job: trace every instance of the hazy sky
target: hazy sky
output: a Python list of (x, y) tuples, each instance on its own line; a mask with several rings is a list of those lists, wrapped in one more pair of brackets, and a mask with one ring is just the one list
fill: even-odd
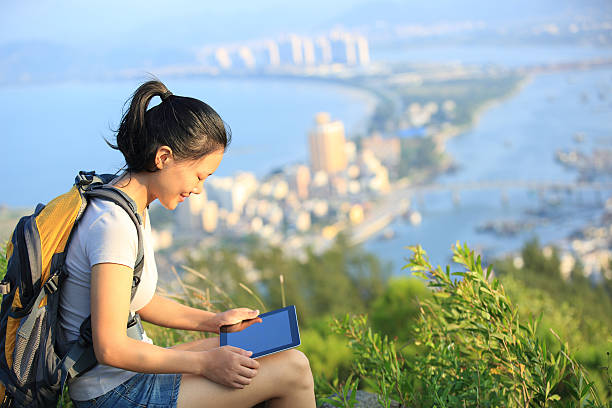
[(244, 39), (256, 35), (272, 35), (289, 30), (301, 31), (315, 29), (319, 26), (327, 26), (335, 16), (367, 0), (314, 0), (295, 2), (276, 0), (253, 1), (249, 0), (210, 2), (183, 0), (168, 1), (156, 0), (107, 0), (103, 2), (69, 0), (57, 1), (47, 0), (35, 1), (26, 0), (17, 2), (4, 2), (0, 8), (0, 43), (36, 40), (72, 45), (90, 44), (94, 45), (117, 46), (127, 42), (141, 42), (144, 46), (156, 42), (160, 45), (189, 46), (209, 42)]
[[(269, 0), (202, 1), (198, 0), (110, 0), (102, 1), (64, 0), (24, 0), (0, 2), (0, 80), (26, 77), (41, 78), (76, 77), (84, 73), (194, 63), (198, 51), (205, 45), (217, 45), (254, 39), (275, 38), (284, 33), (321, 34), (340, 24), (349, 29), (388, 29), (398, 24), (428, 25), (450, 22), (484, 22), (488, 28), (504, 28), (508, 34), (519, 32), (525, 24), (560, 22), (567, 27), (568, 21), (583, 21), (585, 16), (601, 18), (607, 16), (612, 20), (612, 0), (513, 0), (501, 3), (489, 0), (304, 0), (297, 1)], [(478, 32), (469, 41), (479, 41)], [(371, 35), (373, 45), (377, 36)]]
[(481, 20), (498, 22), (508, 19), (526, 20), (532, 17), (554, 19), (562, 15), (578, 18), (587, 10), (593, 15), (612, 15), (612, 0), (514, 0), (502, 3), (489, 0), (322, 0), (257, 0), (209, 1), (187, 0), (117, 0), (95, 1), (69, 0), (23, 0), (4, 2), (0, 5), (0, 45), (33, 40), (70, 46), (85, 46), (105, 49), (129, 46), (187, 48), (200, 45), (273, 36), (286, 32), (304, 33), (327, 30), (343, 17), (355, 23), (373, 23), (377, 18), (414, 23), (430, 23), (435, 21), (464, 20)]

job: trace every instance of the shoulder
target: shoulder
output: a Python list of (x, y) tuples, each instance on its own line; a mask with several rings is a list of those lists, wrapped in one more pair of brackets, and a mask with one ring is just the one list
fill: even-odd
[(137, 255), (138, 243), (138, 236), (136, 226), (124, 209), (111, 201), (94, 198), (89, 203), (80, 225), (79, 230), (85, 254), (89, 262), (89, 267), (99, 263), (114, 263), (133, 267)]
[(137, 237), (136, 227), (131, 218), (123, 208), (116, 204), (108, 200), (93, 198), (89, 204), (81, 222), (82, 225), (91, 232), (101, 232), (110, 233), (118, 238), (129, 236)]

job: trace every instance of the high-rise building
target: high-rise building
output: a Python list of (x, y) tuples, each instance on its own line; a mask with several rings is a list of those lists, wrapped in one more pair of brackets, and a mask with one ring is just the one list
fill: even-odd
[(228, 211), (233, 211), (234, 208), (233, 203), (232, 189), (233, 185), (233, 181), (231, 177), (214, 177), (207, 181), (204, 186), (207, 196), (209, 200), (217, 202), (219, 208)]
[(304, 61), (303, 49), (302, 44), (302, 39), (296, 35), (291, 34), (281, 38), (278, 42), (278, 50), (280, 62), (283, 65), (302, 65)]
[(335, 31), (330, 34), (330, 43), (332, 51), (333, 61), (336, 63), (351, 65), (355, 65), (357, 62), (357, 50), (354, 36), (344, 31)]
[(401, 142), (399, 137), (391, 138), (383, 138), (380, 134), (376, 132), (371, 137), (362, 139), (361, 142), (361, 146), (362, 150), (367, 150), (372, 152), (376, 158), (386, 165), (395, 166), (399, 164), (401, 153)]
[(256, 191), (257, 187), (257, 181), (254, 174), (246, 172), (239, 172), (234, 178), (230, 177), (218, 177), (212, 178), (204, 185), (209, 199), (218, 203), (219, 207), (225, 209), (230, 212), (241, 214), (243, 209), (244, 205), (252, 193)]
[(255, 57), (250, 47), (244, 46), (239, 47), (237, 52), (238, 56), (237, 61), (238, 62), (237, 66), (246, 68), (251, 69), (255, 67), (256, 62)]
[(268, 62), (270, 66), (274, 66), (275, 67), (279, 65), (280, 65), (280, 57), (278, 44), (274, 41), (270, 40), (265, 43), (265, 50), (267, 54), (268, 58)]
[(316, 46), (315, 51), (316, 52), (315, 57), (317, 63), (322, 64), (328, 64), (332, 63), (332, 50), (330, 40), (326, 37), (322, 36), (315, 39)]
[(206, 232), (211, 233), (215, 231), (218, 225), (219, 211), (218, 204), (214, 201), (208, 201), (204, 203), (201, 213), (201, 223), (202, 227)]
[(201, 211), (203, 206), (207, 200), (205, 190), (200, 194), (192, 194), (184, 202), (179, 205), (174, 213), (177, 220), (177, 223), (181, 230), (200, 230), (200, 224), (199, 220)]
[(220, 47), (215, 50), (215, 55), (216, 61), (219, 67), (226, 69), (230, 69), (232, 65), (232, 61), (228, 49), (227, 49), (223, 47)]
[(298, 167), (296, 173), (295, 177), (296, 183), (296, 188), (298, 195), (299, 199), (304, 199), (308, 198), (308, 191), (311, 177), (309, 168), (303, 165)]
[(337, 30), (330, 33), (330, 44), (333, 60), (333, 62), (351, 65), (366, 65), (370, 62), (368, 41), (366, 37), (362, 35), (354, 34), (339, 30)]
[(357, 56), (359, 65), (368, 65), (370, 61), (369, 48), (367, 39), (365, 36), (360, 35), (356, 37)]
[(303, 200), (308, 198), (310, 185), (311, 181), (311, 172), (308, 166), (302, 164), (298, 164), (285, 168), (284, 170), (290, 189), (296, 192), (298, 197)]
[(345, 169), (347, 165), (346, 151), (345, 146), (345, 137), (344, 126), (342, 122), (338, 120), (332, 122), (329, 113), (321, 112), (315, 116), (316, 125), (309, 135), (310, 155), (312, 168), (314, 172), (321, 170), (331, 174), (336, 173)]
[(312, 39), (307, 37), (302, 38), (303, 56), (303, 61), (305, 65), (313, 65), (317, 62), (316, 59), (315, 45)]

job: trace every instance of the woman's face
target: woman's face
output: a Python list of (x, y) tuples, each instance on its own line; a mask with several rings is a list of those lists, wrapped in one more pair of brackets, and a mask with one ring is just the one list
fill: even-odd
[(174, 210), (180, 202), (182, 202), (192, 194), (201, 194), (204, 180), (214, 172), (218, 167), (223, 157), (223, 150), (218, 150), (196, 160), (175, 160), (171, 153), (165, 156), (162, 155), (158, 165), (159, 171), (153, 173), (155, 182), (151, 189), (152, 197), (148, 198), (150, 202), (157, 198), (164, 207), (170, 210)]

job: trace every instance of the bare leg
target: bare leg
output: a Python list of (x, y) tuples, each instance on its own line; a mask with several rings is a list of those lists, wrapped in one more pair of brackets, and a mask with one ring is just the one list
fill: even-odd
[[(179, 392), (178, 403), (178, 408), (231, 406), (232, 407), (251, 407), (263, 401), (269, 400), (269, 408), (315, 408), (314, 384), (308, 360), (302, 352), (292, 349), (258, 359), (260, 366), (257, 374), (249, 385), (242, 389), (235, 389), (217, 384), (203, 377), (191, 375), (183, 375)], [(205, 349), (214, 343), (205, 339), (197, 342), (188, 343), (193, 351)]]

